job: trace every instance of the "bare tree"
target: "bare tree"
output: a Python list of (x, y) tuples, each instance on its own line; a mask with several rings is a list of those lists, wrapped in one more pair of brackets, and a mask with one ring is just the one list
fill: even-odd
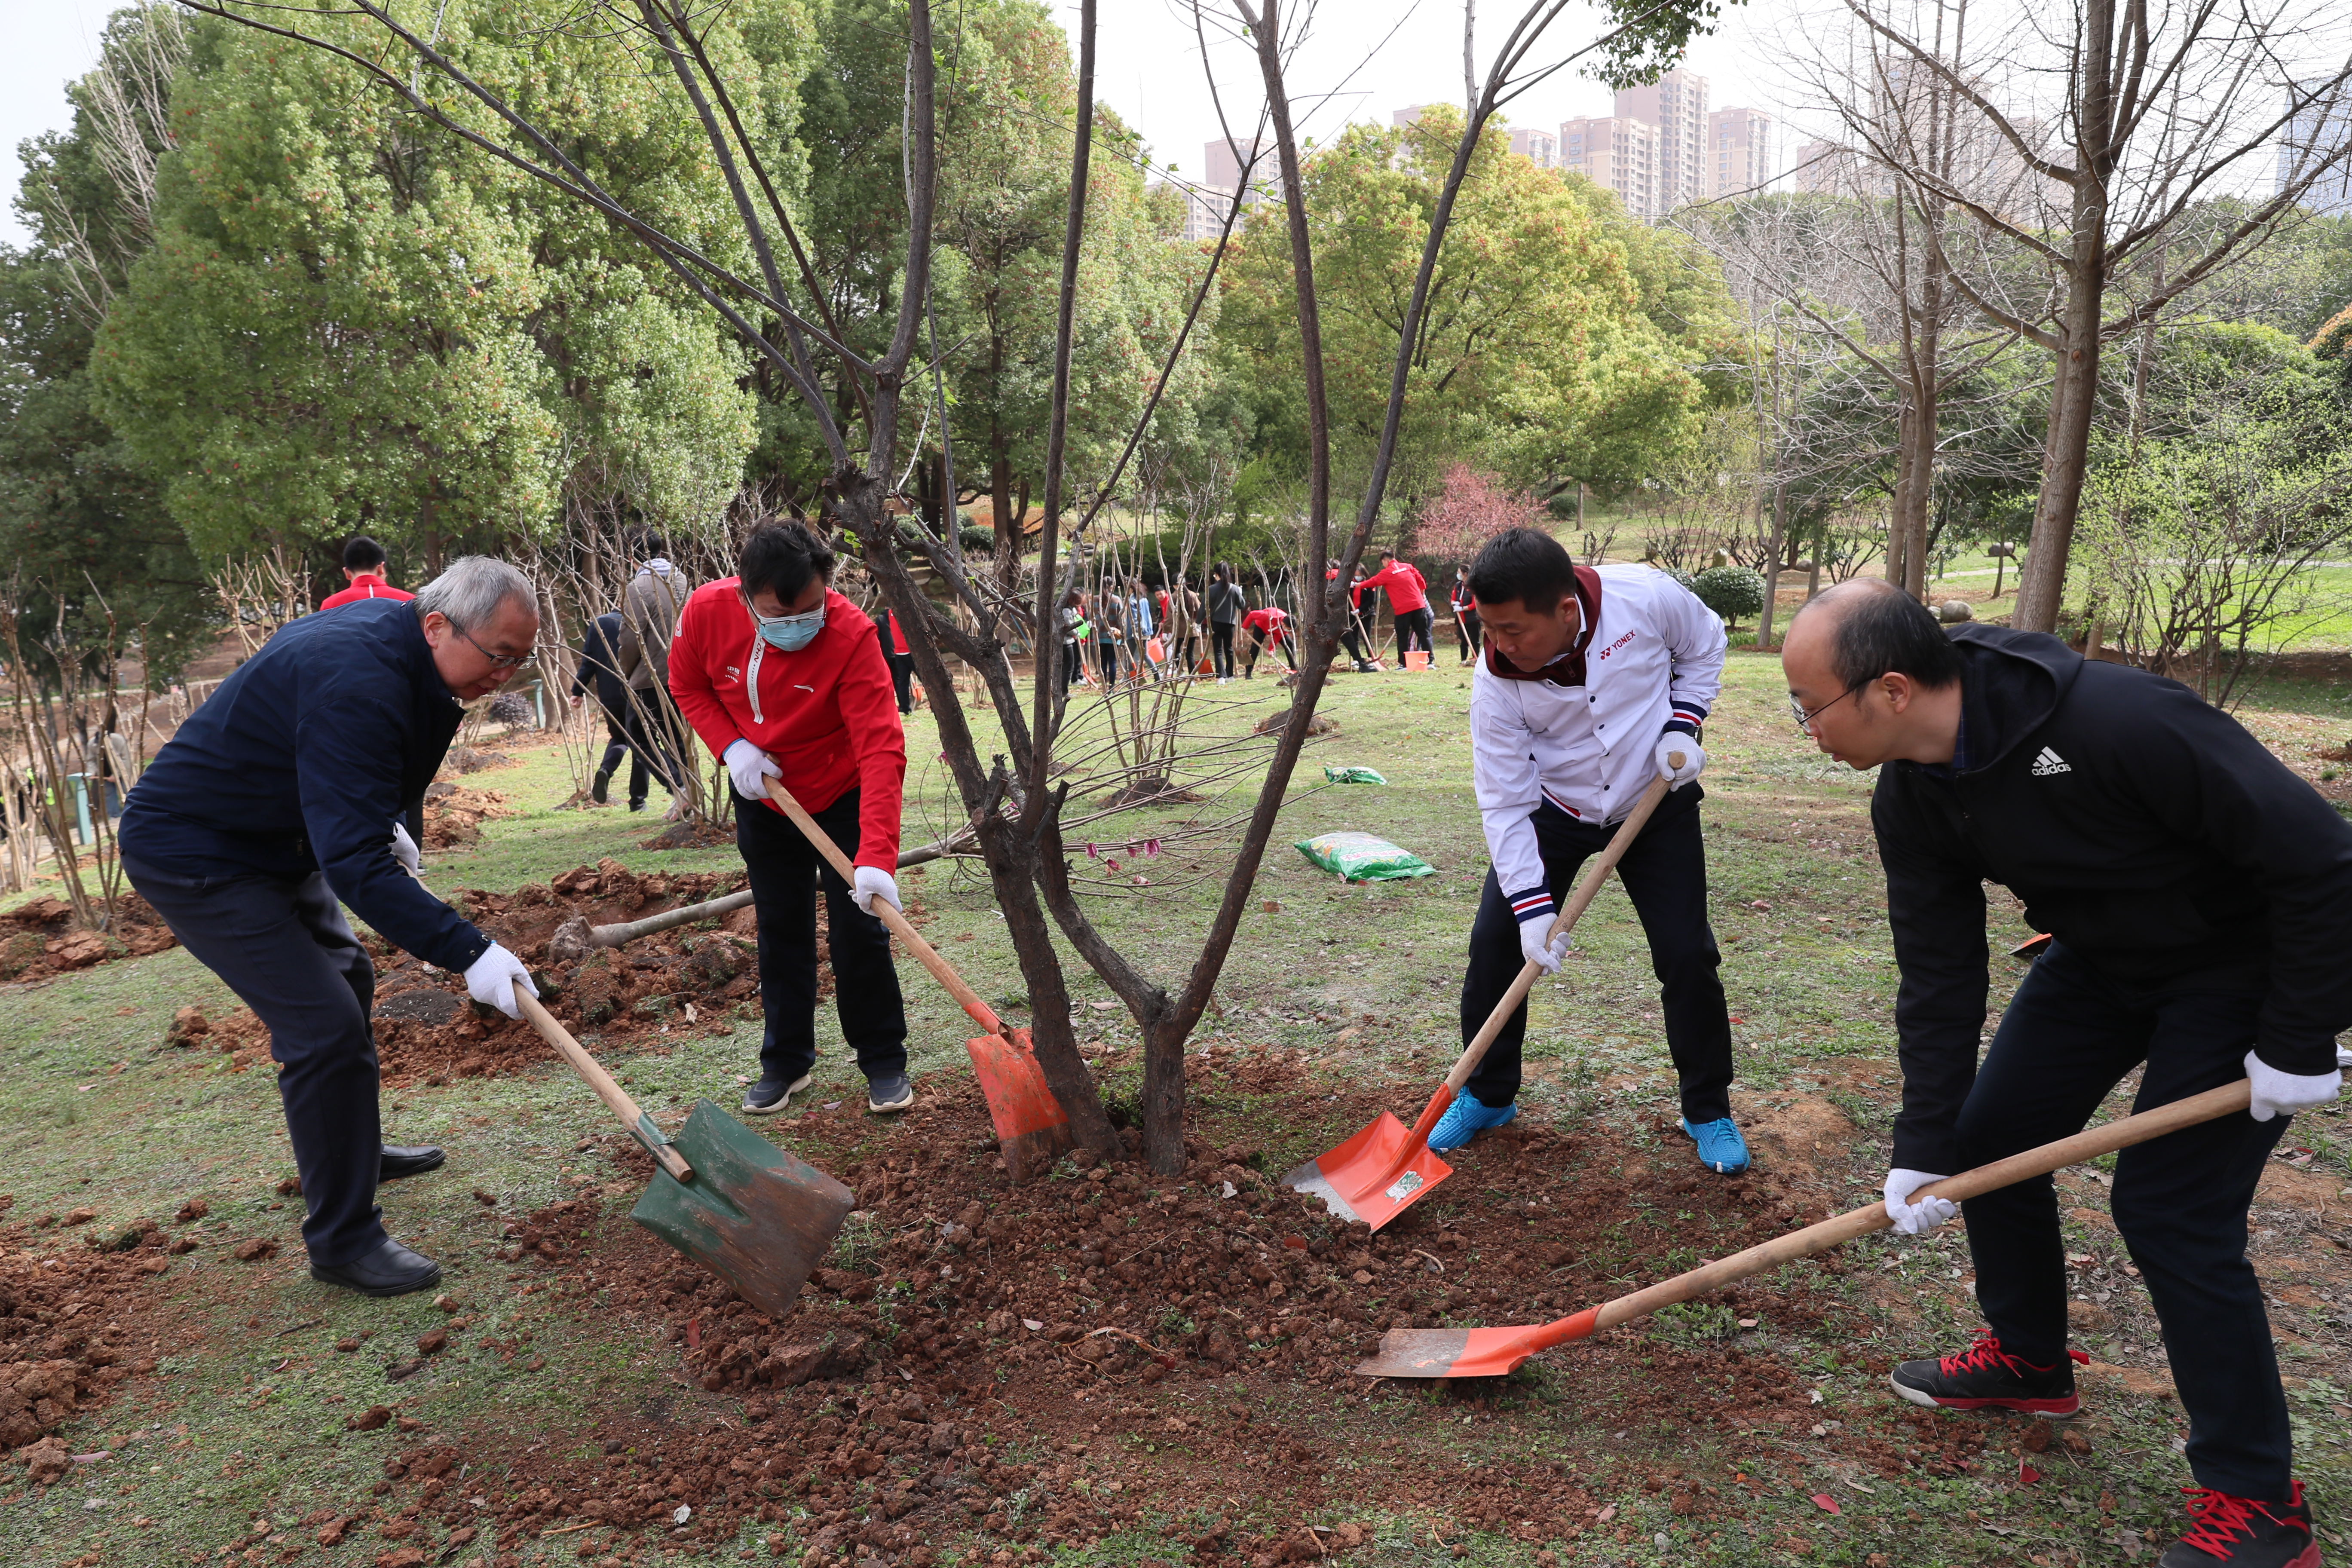
[[(1947, 147), (1986, 150), (1952, 166), (1868, 120), (1846, 127), (1920, 204), (1946, 204), (1970, 218), (1978, 257), (1958, 263), (1940, 226), (1923, 230), (1952, 285), (1988, 321), (2036, 344), (2053, 358), (2040, 491), (2013, 624), (2050, 631), (2056, 622), (2086, 469), (2104, 345), (2152, 323), (2173, 300), (2242, 258), (2298, 216), (2298, 205), (2316, 182), (2344, 165), (2352, 146), (2311, 131), (2336, 123), (2352, 80), (2351, 14), (2323, 0), (2077, 0), (2054, 9), (2014, 5), (1976, 31), (1998, 41), (1969, 61), (1958, 61), (1936, 32), (1951, 8), (1915, 6), (1914, 0), (1844, 0), (1848, 11), (1906, 77), (1932, 78), (1952, 110)], [(2244, 205), (2226, 225), (2193, 223), (2200, 205), (2232, 193), (2276, 154), (2275, 194)], [(2006, 275), (2008, 288), (1979, 280)]]

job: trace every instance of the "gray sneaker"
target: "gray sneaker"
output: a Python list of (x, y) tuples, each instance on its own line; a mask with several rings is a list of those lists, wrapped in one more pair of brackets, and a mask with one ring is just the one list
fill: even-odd
[(892, 1074), (869, 1080), (868, 1106), (870, 1111), (886, 1113), (902, 1111), (914, 1104), (915, 1092), (908, 1079), (903, 1074)]
[(746, 1093), (741, 1108), (747, 1114), (759, 1115), (773, 1114), (787, 1109), (793, 1096), (810, 1088), (812, 1079), (806, 1073), (787, 1084), (781, 1077), (764, 1074)]

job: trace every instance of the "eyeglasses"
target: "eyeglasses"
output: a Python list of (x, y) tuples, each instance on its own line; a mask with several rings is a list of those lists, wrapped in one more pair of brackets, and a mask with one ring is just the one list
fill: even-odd
[(1801, 732), (1809, 735), (1812, 733), (1813, 721), (1822, 713), (1863, 689), (1861, 684), (1847, 689), (1837, 697), (1811, 710), (1805, 710), (1793, 692), (1789, 695), (1789, 705), (1793, 720)]
[(535, 650), (518, 655), (504, 655), (493, 653), (477, 641), (457, 623), (449, 621), (450, 628), (484, 656), (493, 668), (512, 670), (518, 668), (535, 659)]

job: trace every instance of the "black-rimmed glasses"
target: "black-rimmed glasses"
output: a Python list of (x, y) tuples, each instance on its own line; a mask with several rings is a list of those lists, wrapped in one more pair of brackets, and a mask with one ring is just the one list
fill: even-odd
[(1811, 710), (1805, 710), (1793, 692), (1789, 694), (1789, 705), (1791, 715), (1801, 733), (1811, 735), (1813, 722), (1822, 713), (1864, 688), (1860, 684), (1848, 688), (1837, 697)]
[(452, 621), (448, 624), (459, 636), (486, 658), (493, 668), (512, 670), (530, 663), (535, 657), (535, 649), (520, 655), (502, 655), (493, 653), (477, 641), (457, 623)]

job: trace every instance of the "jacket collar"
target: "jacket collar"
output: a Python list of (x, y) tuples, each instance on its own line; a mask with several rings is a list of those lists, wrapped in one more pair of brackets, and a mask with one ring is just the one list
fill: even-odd
[(1587, 683), (1586, 652), (1594, 637), (1601, 610), (1601, 584), (1596, 570), (1580, 563), (1573, 568), (1573, 585), (1580, 613), (1580, 629), (1569, 648), (1537, 672), (1523, 671), (1490, 645), (1486, 652), (1487, 672), (1500, 679), (1515, 680), (1539, 680), (1561, 687), (1581, 687)]

